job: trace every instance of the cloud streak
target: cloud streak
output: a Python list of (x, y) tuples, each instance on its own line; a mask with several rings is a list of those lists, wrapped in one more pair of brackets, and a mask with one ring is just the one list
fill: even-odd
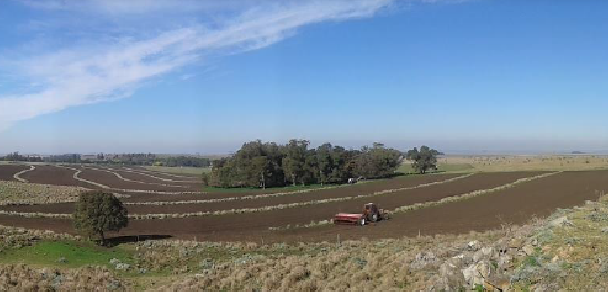
[[(223, 55), (264, 48), (292, 35), (299, 27), (315, 23), (369, 17), (391, 4), (392, 0), (352, 0), (348, 1), (328, 1), (268, 2), (263, 6), (252, 6), (229, 17), (225, 17), (210, 24), (196, 23), (164, 31), (151, 37), (123, 36), (112, 42), (77, 44), (71, 47), (33, 56), (23, 56), (14, 60), (4, 60), (4, 66), (25, 80), (37, 82), (37, 91), (0, 97), (0, 130), (5, 129), (16, 122), (63, 110), (70, 107), (113, 100), (126, 97), (142, 82), (171, 72), (188, 65), (204, 63), (208, 59)], [(66, 6), (65, 1), (37, 2), (30, 1), (24, 2), (33, 7), (53, 10), (58, 9), (74, 9), (101, 8), (102, 13), (147, 13), (151, 10), (168, 8), (168, 1), (154, 1), (155, 5), (149, 6), (150, 1), (134, 1), (126, 6), (127, 1), (104, 1), (86, 0), (76, 6)], [(190, 5), (200, 5), (200, 9), (220, 9), (214, 6), (203, 6), (204, 1), (184, 1)]]

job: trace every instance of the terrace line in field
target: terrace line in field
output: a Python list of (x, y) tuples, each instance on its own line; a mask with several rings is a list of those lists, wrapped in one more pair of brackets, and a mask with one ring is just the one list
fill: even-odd
[[(390, 180), (316, 189), (311, 189), (294, 192), (260, 194), (241, 197), (231, 197), (219, 199), (211, 199), (202, 203), (170, 204), (181, 202), (148, 202), (143, 205), (131, 205), (135, 203), (125, 203), (129, 210), (130, 214), (157, 214), (155, 218), (164, 217), (169, 218), (174, 214), (209, 212), (217, 214), (243, 213), (247, 212), (260, 211), (268, 207), (268, 209), (287, 208), (286, 204), (294, 204), (294, 208), (301, 204), (328, 203), (339, 200), (346, 200), (364, 196), (368, 197), (401, 190), (422, 187), (427, 187), (433, 184), (450, 182), (456, 179), (467, 177), (472, 174), (459, 175), (451, 174), (440, 174), (442, 175), (415, 176)], [(42, 205), (2, 206), (0, 210), (25, 213), (72, 214), (75, 208), (72, 204), (48, 204)], [(190, 214), (190, 216), (198, 216), (204, 214)], [(170, 205), (153, 205), (155, 203)], [(396, 187), (392, 189), (387, 187)], [(33, 214), (27, 216), (35, 216)]]
[(391, 220), (368, 229), (346, 228), (342, 226), (326, 226), (273, 232), (273, 236), (288, 240), (301, 237), (313, 236), (320, 240), (335, 240), (336, 234), (340, 234), (343, 239), (358, 239), (364, 236), (383, 238), (395, 238), (406, 236), (467, 233), (472, 230), (479, 231), (495, 229), (510, 225), (523, 224), (535, 217), (546, 217), (559, 208), (570, 208), (574, 206), (583, 204), (587, 200), (596, 200), (604, 193), (608, 192), (608, 171), (577, 171), (575, 172), (564, 172), (518, 185), (512, 188), (479, 196), (465, 200), (435, 206), (393, 215)]
[(100, 188), (93, 184), (81, 181), (73, 177), (77, 170), (68, 168), (61, 167), (40, 165), (33, 171), (23, 174), (22, 177), (32, 183), (45, 184), (55, 185), (60, 186), (68, 186), (81, 187), (91, 189), (95, 189)]
[(202, 181), (189, 181), (167, 180), (162, 180), (146, 174), (131, 171), (119, 170), (114, 169), (110, 171), (112, 171), (119, 174), (123, 177), (131, 181), (138, 181), (144, 183), (154, 184), (159, 185), (163, 185), (176, 186), (188, 188), (195, 188), (199, 189), (203, 187)]
[[(75, 168), (69, 168), (77, 171), (74, 174), (74, 178), (80, 181), (92, 184), (102, 189), (108, 189), (112, 191), (117, 191), (129, 193), (139, 193), (164, 194), (168, 195), (177, 194), (201, 194), (202, 192), (178, 190), (165, 190), (168, 188), (166, 187), (155, 188), (151, 187), (149, 189), (127, 188), (121, 188), (117, 185), (125, 185), (130, 183), (129, 186), (136, 187), (138, 183), (129, 182), (118, 180), (114, 174), (96, 170), (79, 170)], [(97, 182), (90, 179), (97, 179)]]
[[(259, 241), (261, 237), (278, 241), (291, 238), (290, 233), (268, 231), (268, 227), (279, 225), (296, 224), (306, 224), (313, 220), (321, 220), (332, 217), (337, 212), (351, 212), (360, 208), (362, 203), (368, 200), (364, 199), (359, 202), (355, 199), (350, 201), (302, 207), (293, 209), (277, 210), (259, 213), (217, 216), (195, 217), (180, 219), (146, 220), (135, 220), (131, 222), (130, 226), (119, 233), (120, 235), (147, 234), (156, 234), (171, 235), (177, 238), (192, 239), (195, 235), (198, 240), (248, 240)], [(389, 208), (394, 204), (393, 208), (404, 205), (404, 200), (424, 201), (434, 197), (446, 197), (470, 192), (479, 189), (491, 188), (515, 181), (520, 178), (537, 175), (539, 173), (483, 173), (445, 184), (436, 185), (428, 187), (378, 196), (374, 201), (380, 205)], [(41, 224), (53, 230), (65, 232), (73, 232), (70, 220), (58, 219), (28, 219), (17, 216), (4, 216), (0, 217), (0, 224), (23, 226), (27, 227)], [(323, 234), (315, 235), (303, 230), (293, 232), (305, 234), (301, 240), (316, 240)], [(390, 237), (398, 236), (400, 227), (394, 225), (388, 220), (385, 225), (393, 225), (393, 232), (384, 236)], [(352, 209), (345, 209), (344, 205), (352, 204)], [(436, 192), (446, 192), (438, 196)], [(325, 226), (318, 229), (324, 231)], [(384, 224), (378, 224), (375, 228)], [(336, 229), (333, 234), (334, 238)]]
[[(442, 204), (447, 204), (459, 201), (473, 198), (478, 196), (500, 191), (510, 188), (512, 188), (520, 184), (529, 182), (538, 179), (545, 178), (560, 172), (552, 172), (548, 173), (544, 173), (533, 177), (520, 178), (514, 182), (505, 184), (494, 188), (477, 190), (459, 195), (446, 197), (436, 201), (430, 201), (422, 203), (411, 204), (398, 207), (393, 210), (385, 210), (390, 214), (402, 213), (405, 212), (434, 206)], [(311, 227), (315, 227), (328, 224), (334, 224), (332, 219), (327, 220), (322, 220), (318, 222), (311, 221), (311, 224), (291, 226), (280, 226), (269, 228), (271, 230), (278, 230), (294, 228)]]
[(20, 176), (28, 172), (34, 171), (36, 167), (34, 166), (30, 166), (29, 169), (23, 170), (14, 174), (13, 176), (15, 180), (16, 180), (23, 183), (27, 183), (29, 181), (25, 179)]
[(157, 177), (160, 179), (173, 179), (171, 180), (180, 179), (192, 179), (200, 181), (202, 178), (202, 172), (199, 176), (199, 174), (175, 174), (166, 172), (154, 171), (143, 169), (137, 169), (125, 168), (125, 170), (148, 174), (152, 176)]
[(116, 171), (112, 170), (112, 168), (105, 169), (95, 168), (85, 168), (90, 170), (106, 172), (112, 174), (124, 182), (142, 184), (152, 185), (157, 186), (153, 188), (161, 188), (161, 189), (165, 187), (174, 188), (178, 188), (182, 189), (187, 188), (186, 186), (157, 182), (148, 182), (130, 179), (125, 177), (120, 173)]

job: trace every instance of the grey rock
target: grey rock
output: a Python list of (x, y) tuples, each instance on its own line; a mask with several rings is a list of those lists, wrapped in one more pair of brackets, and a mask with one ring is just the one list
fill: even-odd
[(130, 268), (130, 264), (124, 263), (120, 263), (116, 264), (116, 269), (121, 270), (128, 270)]
[(55, 274), (52, 282), (52, 286), (56, 288), (61, 285), (65, 278), (63, 275), (59, 274)]
[(421, 269), (426, 267), (427, 265), (436, 263), (438, 260), (436, 256), (431, 252), (418, 252), (414, 260), (410, 263), (410, 268), (413, 269)]
[(482, 251), (481, 250), (476, 252), (473, 255), (473, 262), (477, 263), (478, 262), (485, 258), (485, 257)]
[(568, 216), (563, 216), (556, 219), (550, 221), (549, 224), (550, 226), (555, 227), (574, 226), (574, 224), (566, 217)]
[(443, 280), (443, 286), (445, 286), (445, 289), (448, 290), (452, 287), (461, 285), (464, 281), (463, 274), (461, 271), (462, 267), (460, 259), (455, 259), (453, 258), (441, 264), (439, 269), (440, 275)]
[(555, 273), (561, 272), (562, 270), (562, 269), (558, 263), (554, 262), (544, 265), (546, 266), (544, 267), (549, 271)]
[(608, 261), (604, 261), (606, 260), (602, 261), (602, 263), (600, 267), (600, 272), (603, 273), (608, 273)]
[(534, 253), (534, 247), (530, 245), (527, 245), (523, 247), (522, 250), (525, 254), (526, 255), (530, 256), (531, 255)]
[(208, 258), (206, 258), (204, 259), (199, 264), (199, 268), (204, 269), (210, 269), (214, 267), (214, 263), (212, 259)]
[(480, 242), (477, 240), (473, 240), (475, 241), (470, 241), (467, 245), (468, 249), (474, 251), (475, 251), (479, 250), (480, 246)]
[(361, 267), (363, 267), (367, 265), (367, 261), (363, 259), (356, 257), (358, 258), (355, 258), (351, 259)]
[(118, 280), (115, 280), (108, 284), (107, 284), (106, 288), (109, 290), (117, 290), (121, 288), (122, 286)]
[(481, 274), (481, 270), (483, 270), (483, 266), (482, 268), (481, 265), (473, 264), (461, 270), (465, 281), (469, 287), (473, 287), (476, 285), (483, 285), (484, 281), (483, 275)]
[(494, 248), (492, 247), (483, 247), (481, 250), (482, 253), (484, 257), (490, 257), (494, 252)]

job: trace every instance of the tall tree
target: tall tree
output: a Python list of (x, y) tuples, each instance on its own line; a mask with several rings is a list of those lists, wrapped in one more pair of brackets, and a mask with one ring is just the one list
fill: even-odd
[(307, 148), (309, 144), (309, 141), (303, 140), (290, 140), (288, 144), (284, 148), (285, 153), (282, 162), (283, 169), (287, 178), (291, 180), (293, 186), (295, 186), (299, 179), (303, 185), (303, 180), (305, 168), (304, 168), (306, 156)]
[(319, 183), (322, 185), (331, 181), (331, 176), (334, 166), (332, 156), (333, 148), (330, 143), (325, 143), (318, 147), (316, 152), (318, 172), (319, 172), (318, 177)]
[(417, 172), (421, 173), (425, 173), (429, 170), (433, 169), (437, 169), (437, 155), (441, 154), (440, 152), (429, 147), (422, 145), (419, 151), (415, 146), (415, 148), (407, 152), (407, 159), (412, 161), (412, 166)]
[(89, 191), (81, 194), (76, 204), (76, 209), (73, 215), (73, 223), (76, 230), (80, 233), (88, 237), (98, 239), (101, 245), (105, 245), (105, 238), (104, 233), (108, 231), (118, 231), (128, 225), (128, 213), (121, 202), (112, 193), (108, 193), (101, 191)]
[(270, 161), (267, 156), (257, 156), (252, 158), (251, 169), (251, 173), (255, 176), (257, 176), (258, 185), (263, 189), (266, 189), (267, 182), (271, 169), (271, 165)]

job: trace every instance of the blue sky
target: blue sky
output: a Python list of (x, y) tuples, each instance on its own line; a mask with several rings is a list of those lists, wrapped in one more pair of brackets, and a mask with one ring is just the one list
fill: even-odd
[(42, 153), (93, 152), (224, 153), (236, 150), (244, 141), (258, 139), (284, 142), (291, 138), (309, 139), (316, 145), (326, 141), (355, 148), (378, 140), (401, 149), (424, 143), (449, 152), (608, 150), (608, 82), (608, 26), (606, 1), (511, 1), (501, 0), (441, 1), (224, 1), (193, 1), (143, 0), (128, 2), (114, 0), (54, 1), (0, 0), (0, 153), (15, 151)]

